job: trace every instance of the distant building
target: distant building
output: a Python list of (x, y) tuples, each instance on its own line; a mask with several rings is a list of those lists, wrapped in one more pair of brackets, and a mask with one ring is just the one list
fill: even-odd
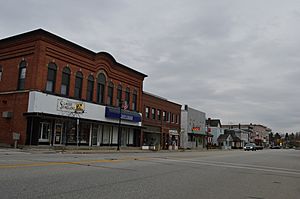
[(271, 129), (263, 125), (259, 124), (255, 124), (249, 123), (251, 124), (234, 124), (222, 125), (223, 130), (228, 129), (239, 129), (248, 132), (249, 136), (248, 140), (250, 141), (248, 142), (254, 143), (257, 145), (266, 147), (269, 143), (269, 134), (271, 131)]
[(187, 148), (194, 149), (200, 149), (205, 147), (206, 145), (206, 118), (205, 113), (195, 109), (188, 107), (188, 105), (185, 105), (183, 110), (181, 112), (181, 136), (180, 134), (181, 142), (181, 147), (187, 149)]
[(233, 141), (233, 139), (231, 135), (232, 134), (222, 134), (217, 138), (218, 146), (222, 149), (231, 149)]
[(224, 132), (224, 134), (230, 134), (233, 139), (233, 141), (231, 147), (234, 148), (241, 148), (245, 146), (249, 141), (249, 132), (241, 129), (225, 129)]
[(218, 137), (222, 134), (223, 134), (222, 124), (221, 123), (220, 119), (214, 119), (208, 118), (206, 121), (207, 130), (212, 136), (212, 143), (210, 144), (217, 146), (219, 145), (218, 141)]

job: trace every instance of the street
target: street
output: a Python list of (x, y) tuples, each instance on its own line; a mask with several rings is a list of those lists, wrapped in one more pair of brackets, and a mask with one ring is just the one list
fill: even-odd
[(240, 150), (215, 151), (164, 152), (128, 153), (102, 153), (94, 154), (36, 153), (0, 150), (0, 191), (2, 199), (21, 198), (137, 198), (162, 198), (167, 199), (186, 198), (191, 199), (206, 198), (226, 198), (275, 199), (280, 198), (293, 199), (300, 198), (300, 150), (286, 150), (282, 149), (272, 150), (267, 150), (244, 152)]

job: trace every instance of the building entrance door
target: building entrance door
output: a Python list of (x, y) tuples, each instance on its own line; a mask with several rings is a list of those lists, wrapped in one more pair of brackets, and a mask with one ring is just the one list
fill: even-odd
[(59, 123), (57, 123), (55, 124), (54, 139), (54, 144), (56, 145), (60, 145), (62, 144), (63, 128), (63, 124)]
[(50, 139), (51, 137), (51, 128), (50, 123), (46, 122), (42, 122), (40, 123), (40, 127), (39, 142), (42, 143), (49, 143), (49, 140), (52, 140)]

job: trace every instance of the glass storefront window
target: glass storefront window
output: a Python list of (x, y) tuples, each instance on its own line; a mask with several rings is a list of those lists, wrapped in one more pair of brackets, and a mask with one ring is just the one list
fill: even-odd
[(90, 124), (88, 123), (81, 123), (80, 126), (81, 126), (80, 131), (80, 143), (87, 144), (89, 144), (90, 127)]
[(41, 122), (40, 125), (40, 129), (39, 142), (49, 142), (49, 139), (51, 135), (51, 128), (50, 123), (46, 122)]
[(97, 146), (98, 144), (98, 138), (97, 140), (98, 134), (98, 127), (99, 129), (98, 125), (93, 125), (92, 136), (92, 144), (93, 146)]
[(104, 126), (103, 137), (102, 144), (110, 144), (110, 140), (111, 136), (110, 138), (111, 134), (110, 136), (111, 132), (111, 126)]
[(72, 121), (68, 122), (67, 128), (66, 133), (67, 131), (67, 143), (72, 144), (76, 144), (77, 140), (76, 135), (77, 134), (76, 131), (76, 123), (75, 121)]

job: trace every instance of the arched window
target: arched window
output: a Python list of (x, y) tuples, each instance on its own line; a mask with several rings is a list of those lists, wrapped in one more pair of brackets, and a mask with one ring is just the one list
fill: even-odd
[(69, 68), (67, 67), (66, 66), (63, 70), (62, 75), (61, 91), (61, 94), (64, 95), (69, 95), (70, 80), (70, 76), (71, 72)]
[(116, 106), (119, 106), (117, 107), (121, 106), (123, 105), (120, 105), (121, 100), (122, 102), (122, 86), (120, 85), (118, 85), (117, 91), (117, 95)]
[(21, 61), (19, 65), (19, 69), (18, 84), (18, 90), (23, 90), (25, 87), (26, 70), (26, 65), (27, 65), (26, 61)]
[(137, 111), (137, 92), (138, 91), (134, 90), (132, 98), (132, 110)]
[(78, 99), (81, 99), (82, 95), (82, 89), (83, 75), (82, 73), (78, 71), (76, 74), (75, 81), (75, 88), (74, 97)]
[(94, 83), (94, 77), (91, 75), (88, 76), (87, 91), (87, 101), (93, 101), (93, 97)]
[(104, 98), (105, 88), (106, 78), (104, 74), (103, 73), (99, 73), (98, 77), (97, 78), (97, 102), (101, 104), (104, 104)]
[(125, 97), (125, 104), (127, 105), (127, 109), (130, 109), (130, 103), (129, 105), (130, 101), (130, 89), (128, 88), (126, 88)]
[(1, 64), (0, 66), (0, 82), (2, 80), (2, 76), (3, 70)]
[(108, 105), (112, 106), (113, 104), (113, 98), (114, 84), (111, 82), (110, 81), (108, 88), (107, 101)]
[(57, 67), (55, 63), (52, 62), (48, 64), (48, 71), (47, 80), (46, 87), (46, 91), (50, 92), (54, 92), (55, 88), (56, 79), (56, 75)]

